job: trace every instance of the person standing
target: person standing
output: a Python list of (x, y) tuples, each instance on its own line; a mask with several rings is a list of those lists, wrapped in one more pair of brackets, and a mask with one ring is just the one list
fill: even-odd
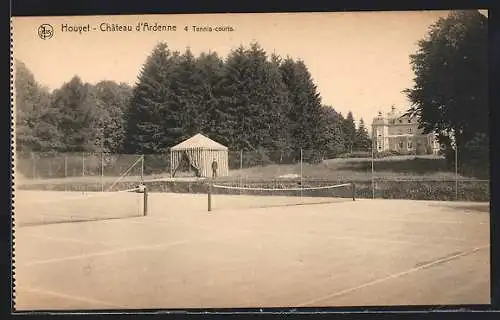
[(212, 163), (212, 172), (213, 172), (212, 176), (213, 178), (217, 177), (217, 173), (218, 165), (216, 160), (215, 157)]

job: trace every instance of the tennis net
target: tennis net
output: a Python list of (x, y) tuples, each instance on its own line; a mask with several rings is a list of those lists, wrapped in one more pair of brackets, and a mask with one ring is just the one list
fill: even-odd
[(351, 201), (355, 200), (355, 187), (354, 183), (347, 183), (323, 186), (312, 186), (304, 185), (290, 186), (282, 185), (278, 187), (273, 186), (272, 188), (266, 187), (266, 183), (262, 183), (251, 186), (247, 185), (242, 186), (215, 184), (210, 184), (208, 189), (208, 210), (219, 209), (254, 208), (263, 208), (285, 206), (324, 204), (332, 203), (342, 201)]
[(14, 203), (14, 222), (16, 226), (29, 226), (62, 223), (68, 223), (130, 218), (145, 216), (147, 212), (147, 191), (142, 187), (137, 187), (126, 190), (107, 192), (69, 192), (47, 191), (35, 191), (21, 190), (15, 194)]

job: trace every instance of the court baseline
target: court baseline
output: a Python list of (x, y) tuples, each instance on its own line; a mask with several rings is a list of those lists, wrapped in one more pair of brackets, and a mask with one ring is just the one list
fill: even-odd
[(29, 292), (38, 294), (58, 297), (70, 300), (79, 301), (93, 304), (97, 304), (114, 308), (120, 308), (124, 306), (107, 302), (102, 300), (98, 300), (74, 295), (66, 294), (49, 290), (42, 289), (30, 287), (24, 287), (15, 286), (18, 291), (20, 289)]

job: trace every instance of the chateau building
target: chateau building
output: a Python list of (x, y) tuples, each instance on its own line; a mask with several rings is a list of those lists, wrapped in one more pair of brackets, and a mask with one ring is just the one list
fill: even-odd
[(440, 148), (439, 144), (433, 134), (422, 134), (423, 130), (418, 128), (417, 118), (404, 115), (399, 112), (392, 106), (391, 111), (384, 116), (381, 111), (373, 120), (372, 127), (372, 138), (377, 152), (392, 151), (404, 154), (437, 154)]

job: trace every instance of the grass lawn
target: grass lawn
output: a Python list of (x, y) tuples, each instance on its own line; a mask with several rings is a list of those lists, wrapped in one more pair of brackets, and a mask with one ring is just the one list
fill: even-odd
[[(284, 176), (294, 174), (300, 176), (302, 170), (302, 177), (306, 179), (340, 181), (348, 180), (353, 181), (371, 181), (372, 177), (372, 164), (371, 159), (361, 158), (352, 158), (350, 159), (336, 159), (326, 160), (319, 164), (303, 164), (301, 169), (300, 164), (290, 165), (271, 165), (254, 167), (230, 171), (230, 177), (245, 177), (251, 179), (274, 179)], [(425, 180), (452, 181), (456, 180), (455, 173), (447, 168), (445, 159), (432, 157), (399, 156), (390, 158), (376, 159), (373, 164), (373, 178), (383, 180)], [(458, 176), (459, 180), (474, 180), (474, 177)]]

